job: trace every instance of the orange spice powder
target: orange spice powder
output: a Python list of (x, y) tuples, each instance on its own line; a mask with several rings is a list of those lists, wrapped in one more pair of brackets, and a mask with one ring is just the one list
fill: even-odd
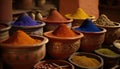
[(78, 35), (70, 29), (66, 24), (61, 24), (58, 28), (53, 31), (53, 35), (60, 37), (74, 37)]
[(26, 45), (37, 44), (41, 42), (41, 40), (35, 39), (34, 39), (27, 34), (23, 31), (21, 30), (16, 31), (8, 40), (7, 40), (2, 43), (4, 43), (9, 44), (15, 46), (22, 45)]

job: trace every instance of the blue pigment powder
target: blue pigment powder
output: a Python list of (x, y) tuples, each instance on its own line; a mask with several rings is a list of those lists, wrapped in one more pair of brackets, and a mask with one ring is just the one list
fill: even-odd
[(77, 30), (85, 32), (100, 32), (102, 30), (100, 29), (96, 26), (94, 24), (92, 21), (93, 20), (87, 19), (82, 23), (83, 24), (79, 27), (74, 29)]
[(39, 25), (40, 23), (35, 21), (29, 16), (27, 14), (23, 14), (20, 16), (19, 17), (12, 25), (15, 26), (30, 26)]

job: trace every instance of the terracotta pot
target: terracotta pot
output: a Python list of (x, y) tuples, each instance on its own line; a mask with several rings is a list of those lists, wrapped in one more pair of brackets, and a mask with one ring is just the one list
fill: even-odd
[(2, 23), (0, 23), (0, 25), (4, 26), (4, 27), (0, 29), (0, 42), (1, 42), (9, 38), (9, 31), (11, 27), (12, 26)]
[(76, 26), (71, 28), (76, 32), (85, 34), (84, 35), (84, 36), (81, 40), (81, 45), (80, 50), (87, 52), (91, 52), (100, 47), (101, 47), (101, 46), (104, 41), (106, 30), (107, 29), (101, 28), (101, 31), (99, 32), (85, 32), (76, 30), (74, 29), (80, 26)]
[(39, 35), (39, 36), (43, 35), (43, 28), (45, 25), (45, 23), (43, 22), (39, 22), (40, 24), (39, 25), (31, 26), (12, 26), (10, 30), (10, 35), (11, 35), (15, 32), (20, 29), (26, 32), (27, 34), (32, 35)]
[(113, 40), (114, 42), (115, 40), (120, 38), (120, 33), (119, 35), (120, 31), (118, 31), (120, 27), (120, 24), (118, 22), (117, 24), (119, 25), (113, 26), (108, 26), (96, 25), (97, 26), (103, 28), (105, 28), (107, 31), (105, 35), (105, 39), (104, 44), (109, 45), (113, 44)]
[(53, 35), (52, 34), (53, 31), (47, 31), (49, 32), (45, 32), (44, 34), (47, 38), (48, 36), (49, 42), (47, 44), (47, 51), (48, 55), (54, 58), (55, 59), (66, 59), (73, 53), (77, 51), (80, 47), (81, 39), (83, 36), (83, 34), (81, 33), (76, 33), (79, 35), (75, 37), (57, 37)]
[(15, 69), (32, 69), (35, 63), (36, 63), (44, 58), (46, 54), (46, 44), (48, 41), (48, 39), (44, 37), (40, 36), (42, 37), (35, 36), (31, 36), (34, 38), (42, 40), (42, 42), (41, 43), (27, 46), (21, 46), (23, 47), (17, 46), (11, 46), (7, 44), (0, 44), (1, 50), (1, 52), (2, 50), (1, 55), (3, 62), (7, 64), (10, 68)]

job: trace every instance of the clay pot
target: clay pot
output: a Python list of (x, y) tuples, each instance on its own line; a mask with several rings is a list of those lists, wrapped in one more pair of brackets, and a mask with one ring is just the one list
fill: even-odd
[(76, 32), (85, 34), (84, 35), (84, 36), (81, 40), (81, 45), (80, 50), (87, 52), (91, 52), (100, 47), (101, 47), (101, 46), (104, 41), (106, 30), (107, 29), (101, 28), (100, 27), (101, 31), (99, 32), (85, 32), (76, 30), (74, 29), (80, 26), (76, 26), (71, 28)]
[(49, 32), (45, 32), (44, 35), (44, 36), (48, 37), (49, 41), (47, 44), (47, 51), (48, 55), (55, 59), (66, 59), (73, 53), (77, 51), (80, 47), (81, 39), (83, 36), (83, 34), (81, 33), (76, 33), (79, 34), (75, 37), (57, 37), (53, 35), (52, 34), (53, 31), (47, 31)]
[(103, 28), (105, 28), (107, 31), (105, 35), (105, 39), (104, 44), (109, 45), (113, 44), (113, 40), (114, 42), (115, 40), (120, 38), (120, 33), (119, 35), (120, 31), (118, 31), (120, 27), (120, 24), (118, 23), (116, 23), (116, 26), (105, 26), (96, 24), (96, 26)]
[(12, 26), (12, 28), (10, 30), (10, 35), (11, 35), (15, 32), (20, 29), (27, 33), (27, 34), (32, 35), (39, 35), (39, 36), (43, 35), (43, 28), (45, 25), (45, 23), (43, 22), (39, 22), (40, 24), (39, 25), (31, 26)]
[[(80, 52), (75, 52), (77, 53), (73, 53), (68, 60), (73, 64), (79, 68), (76, 69), (103, 69), (104, 61), (102, 57), (98, 55), (92, 53)], [(72, 62), (72, 58), (75, 56), (85, 56), (91, 58), (93, 58), (99, 61), (100, 63), (101, 64), (95, 67), (89, 67), (78, 64), (73, 61)]]
[(40, 36), (42, 37), (35, 36), (31, 36), (33, 37), (31, 38), (38, 39), (42, 40), (42, 42), (38, 44), (35, 44), (27, 46), (11, 46), (7, 44), (3, 44), (1, 43), (0, 45), (1, 49), (0, 47), (1, 51), (1, 56), (4, 63), (8, 65), (11, 69), (32, 69), (35, 63), (36, 63), (44, 58), (46, 54), (46, 44), (48, 41), (48, 39), (44, 37)]
[(11, 27), (10, 25), (4, 23), (0, 23), (1, 26), (5, 26), (4, 27), (0, 29), (0, 42), (1, 42), (9, 38), (9, 31)]

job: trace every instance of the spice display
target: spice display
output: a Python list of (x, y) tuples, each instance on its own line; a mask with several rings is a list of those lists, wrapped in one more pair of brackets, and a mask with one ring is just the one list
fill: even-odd
[(68, 14), (64, 15), (68, 18), (75, 19), (85, 19), (90, 18), (87, 14), (87, 12), (86, 14), (82, 8), (78, 8), (76, 12), (72, 14)]
[(60, 37), (75, 37), (77, 34), (70, 29), (66, 24), (61, 24), (58, 28), (53, 31), (53, 35)]
[(97, 52), (104, 55), (109, 56), (118, 56), (118, 54), (117, 54), (113, 51), (107, 48), (102, 48), (95, 51)]
[(71, 59), (73, 62), (81, 66), (88, 67), (96, 67), (100, 65), (100, 63), (97, 59), (85, 56), (73, 56)]
[(12, 45), (13, 46), (25, 45), (38, 44), (42, 41), (40, 40), (31, 38), (30, 36), (23, 31), (21, 30), (19, 30), (15, 32), (10, 38), (3, 42), (3, 43)]
[(100, 32), (101, 30), (95, 25), (94, 24), (92, 21), (93, 20), (87, 19), (82, 23), (83, 24), (79, 27), (74, 29), (81, 31), (88, 32)]
[(51, 9), (49, 15), (44, 21), (49, 22), (49, 21), (54, 22), (60, 22), (58, 21), (62, 22), (63, 21), (64, 22), (69, 21), (56, 10), (58, 9)]
[(20, 16), (19, 17), (12, 25), (15, 26), (31, 26), (37, 25), (41, 24), (35, 21), (29, 16), (27, 14), (23, 14)]
[(105, 14), (101, 14), (101, 15), (95, 22), (96, 24), (106, 26), (115, 26), (115, 23), (109, 19), (108, 18)]

